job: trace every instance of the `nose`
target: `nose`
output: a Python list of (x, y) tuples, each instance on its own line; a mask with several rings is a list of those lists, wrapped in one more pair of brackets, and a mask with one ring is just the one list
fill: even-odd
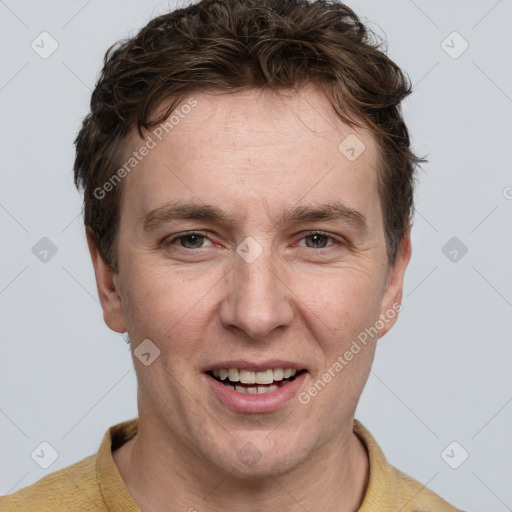
[(292, 303), (293, 293), (290, 289), (283, 272), (276, 263), (271, 250), (267, 248), (256, 260), (249, 263), (237, 255), (232, 269), (227, 275), (228, 286), (227, 293), (220, 309), (220, 321), (226, 329), (241, 329), (249, 338), (260, 340), (271, 335), (271, 333), (279, 327), (285, 327), (291, 324), (294, 314)]

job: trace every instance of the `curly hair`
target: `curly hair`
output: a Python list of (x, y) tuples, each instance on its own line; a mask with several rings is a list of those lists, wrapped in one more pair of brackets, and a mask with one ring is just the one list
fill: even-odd
[[(418, 157), (411, 151), (409, 134), (401, 113), (401, 101), (413, 90), (408, 77), (386, 54), (387, 48), (350, 8), (335, 0), (202, 0), (153, 19), (132, 38), (119, 41), (107, 50), (102, 69), (91, 98), (90, 112), (85, 118), (75, 141), (74, 179), (76, 187), (84, 191), (83, 206), (84, 224), (92, 233), (102, 258), (114, 272), (118, 272), (117, 244), (119, 227), (122, 183), (100, 197), (97, 192), (117, 171), (122, 162), (128, 134), (135, 128), (142, 139), (146, 130), (163, 122), (180, 102), (195, 92), (212, 88), (227, 92), (258, 88), (275, 90), (315, 84), (325, 92), (337, 113), (345, 123), (370, 129), (379, 147), (377, 183), (383, 218), (388, 265), (393, 265), (406, 231), (410, 228), (414, 211), (414, 187), (416, 166), (427, 160)], [(165, 100), (169, 106), (159, 115), (154, 114)]]

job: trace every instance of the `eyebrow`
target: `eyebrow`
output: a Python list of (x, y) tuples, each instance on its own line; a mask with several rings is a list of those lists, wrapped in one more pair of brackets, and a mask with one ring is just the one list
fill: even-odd
[[(214, 224), (233, 225), (237, 224), (237, 217), (229, 214), (215, 205), (203, 204), (169, 202), (145, 214), (141, 219), (142, 226), (144, 231), (151, 231), (167, 223), (178, 220), (194, 220), (208, 222)], [(364, 233), (368, 233), (368, 225), (366, 217), (360, 212), (339, 201), (333, 203), (310, 206), (297, 206), (279, 216), (276, 223), (281, 225), (324, 221), (342, 220)]]

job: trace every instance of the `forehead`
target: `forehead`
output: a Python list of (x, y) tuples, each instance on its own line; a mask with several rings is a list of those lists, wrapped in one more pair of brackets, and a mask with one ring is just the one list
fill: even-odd
[[(294, 91), (275, 92), (260, 90), (250, 90), (234, 93), (197, 93), (181, 101), (166, 122), (147, 131), (145, 140), (139, 139), (134, 129), (127, 142), (127, 158), (134, 152), (139, 153), (137, 164), (123, 182), (122, 217), (128, 216), (134, 222), (140, 222), (149, 211), (178, 199), (197, 203), (218, 204), (242, 220), (261, 211), (282, 217), (288, 207), (319, 203), (325, 204), (340, 201), (361, 212), (371, 220), (378, 216), (376, 179), (377, 149), (374, 138), (368, 130), (351, 127), (342, 121), (323, 92), (313, 86)], [(142, 146), (150, 147), (141, 158)]]

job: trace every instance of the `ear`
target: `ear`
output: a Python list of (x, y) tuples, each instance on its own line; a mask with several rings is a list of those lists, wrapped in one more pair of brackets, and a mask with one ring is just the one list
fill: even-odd
[(118, 288), (118, 277), (105, 261), (101, 255), (97, 246), (95, 237), (90, 227), (86, 227), (86, 234), (89, 250), (94, 268), (98, 294), (103, 311), (104, 320), (108, 327), (115, 332), (122, 333), (126, 332), (126, 327), (121, 298)]
[(385, 335), (395, 323), (398, 317), (398, 313), (402, 308), (401, 304), (403, 291), (403, 282), (406, 268), (410, 260), (411, 255), (410, 226), (403, 238), (394, 265), (388, 269), (386, 284), (384, 294), (381, 303), (380, 319), (384, 324), (383, 328), (379, 330), (379, 338)]

